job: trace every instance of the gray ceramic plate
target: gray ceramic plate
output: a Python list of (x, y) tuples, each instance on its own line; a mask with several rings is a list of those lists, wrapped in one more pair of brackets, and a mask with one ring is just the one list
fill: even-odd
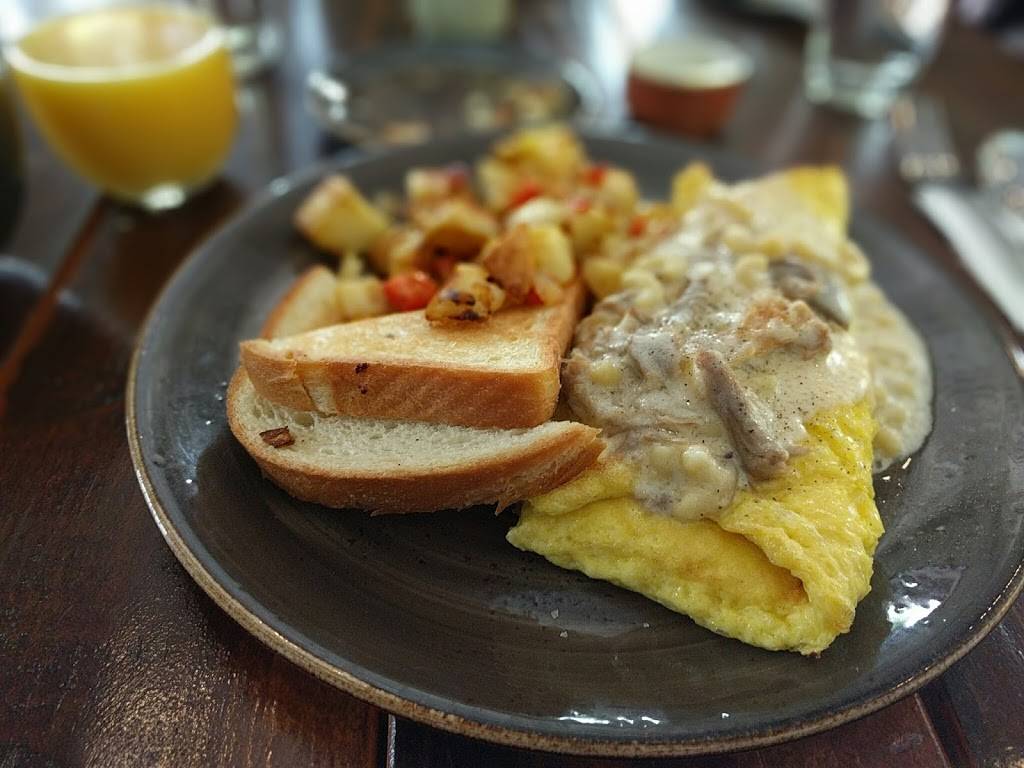
[[(997, 622), (1021, 588), (1024, 543), (1024, 394), (1002, 339), (954, 280), (887, 226), (857, 215), (852, 232), (873, 259), (878, 280), (925, 334), (935, 362), (935, 432), (908, 466), (877, 479), (878, 500), (887, 531), (879, 547), (871, 593), (858, 608), (855, 626), (819, 659), (763, 651), (717, 636), (639, 596), (554, 567), (512, 548), (502, 538), (513, 514), (496, 517), (486, 509), (373, 519), (358, 511), (339, 512), (297, 502), (267, 482), (229, 433), (224, 416), (224, 387), (236, 364), (236, 341), (254, 335), (268, 308), (315, 255), (293, 235), (289, 221), (296, 206), (320, 174), (341, 166), (364, 190), (399, 189), (406, 167), (474, 159), (489, 142), (476, 137), (328, 164), (272, 188), (189, 259), (164, 291), (142, 336), (129, 384), (128, 433), (141, 484), (158, 523), (178, 559), (216, 602), (267, 644), (323, 679), (383, 707), (429, 724), (493, 741), (570, 752), (635, 755), (680, 754), (746, 748), (814, 732), (878, 709), (924, 683), (970, 649)], [(634, 170), (647, 194), (665, 195), (671, 171), (699, 154), (727, 178), (750, 170), (729, 158), (662, 140), (594, 137), (587, 142), (592, 155)]]

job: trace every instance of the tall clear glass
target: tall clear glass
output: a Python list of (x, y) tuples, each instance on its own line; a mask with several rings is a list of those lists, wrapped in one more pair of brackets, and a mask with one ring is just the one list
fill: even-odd
[(936, 53), (949, 6), (948, 0), (822, 0), (806, 42), (804, 75), (806, 94), (812, 102), (829, 104), (868, 117), (877, 117), (884, 113), (903, 89), (911, 83)]

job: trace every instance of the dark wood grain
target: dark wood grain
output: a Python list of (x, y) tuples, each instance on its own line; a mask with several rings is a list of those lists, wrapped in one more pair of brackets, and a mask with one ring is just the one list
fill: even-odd
[(0, 597), (3, 708), (0, 718), (0, 743), (9, 755), (42, 755), (58, 764), (136, 764), (155, 762), (177, 765), (372, 765), (377, 757), (378, 712), (315, 680), (259, 645), (210, 603), (180, 569), (149, 518), (127, 456), (123, 425), (124, 377), (135, 333), (157, 290), (194, 243), (237, 205), (239, 195), (223, 184), (184, 210), (155, 219), (105, 202), (69, 257), (79, 262), (54, 305), (48, 325), (26, 355), (8, 395), (8, 410), (0, 440), (0, 483), (9, 501), (0, 520), (0, 570), (12, 576)]
[[(80, 230), (96, 199), (96, 193), (57, 162), (28, 122), (23, 108), (16, 111), (22, 137), (20, 154), (23, 161), (23, 180), (20, 200), (8, 202), (17, 204), (19, 216), (7, 242), (0, 242), (0, 281), (4, 286), (0, 294), (6, 298), (0, 310), (0, 361), (6, 356), (29, 312), (44, 295), (56, 272), (66, 261), (65, 257), (76, 233)], [(8, 94), (0, 92), (0, 98)]]
[[(609, 768), (625, 761), (559, 757), (483, 744), (399, 719), (387, 737), (380, 712), (317, 681), (259, 645), (209, 601), (178, 566), (148, 515), (128, 460), (123, 421), (124, 378), (135, 335), (156, 293), (190, 249), (267, 181), (301, 167), (337, 145), (325, 141), (303, 111), (301, 83), (309, 67), (409, 31), (400, 0), (369, 4), (311, 3), (278, 6), (289, 42), (288, 54), (277, 69), (241, 90), (242, 127), (222, 182), (175, 214), (148, 216), (102, 200), (60, 165), (26, 123), (27, 192), (20, 222), (0, 261), (0, 448), (0, 766), (152, 765), (551, 766)], [(757, 73), (718, 143), (771, 167), (797, 162), (837, 162), (849, 172), (857, 205), (879, 212), (945, 265), (963, 276), (954, 254), (912, 207), (893, 169), (888, 128), (808, 105), (800, 91), (802, 29), (791, 22), (731, 17), (709, 3), (666, 4), (660, 17), (632, 13), (629, 4), (521, 2), (514, 37), (540, 53), (581, 58), (599, 76), (608, 97), (607, 118), (624, 116), (619, 96), (631, 48), (653, 36), (704, 27), (733, 37), (758, 59)], [(980, 766), (1017, 764), (1024, 755), (1024, 604), (1018, 603), (1009, 616), (976, 650), (921, 693), (862, 720), (791, 744), (720, 757), (641, 763), (652, 766)], [(1024, 70), (979, 33), (954, 24), (942, 52), (920, 86), (949, 105), (955, 137), (966, 156), (987, 133), (1008, 125), (1024, 125), (1024, 100), (1012, 96)]]
[(1007, 616), (976, 649), (925, 690), (922, 695), (948, 753), (960, 756), (960, 764), (974, 766), (1017, 766), (1024, 762), (1024, 627), (1024, 599), (1020, 599)]

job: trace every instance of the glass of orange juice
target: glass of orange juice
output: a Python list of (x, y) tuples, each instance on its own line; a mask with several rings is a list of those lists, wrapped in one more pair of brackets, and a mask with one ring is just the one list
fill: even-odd
[(181, 5), (158, 3), (117, 6), (55, 18), (42, 23), (4, 51), (18, 88), (33, 117), (56, 151), (74, 168), (113, 197), (153, 210), (176, 207), (216, 176), (230, 149), (237, 121), (231, 60), (220, 29), (209, 15)]

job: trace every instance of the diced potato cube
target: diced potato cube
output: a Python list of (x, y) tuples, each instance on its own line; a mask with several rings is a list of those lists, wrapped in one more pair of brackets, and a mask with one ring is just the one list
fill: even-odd
[(642, 289), (635, 295), (634, 304), (637, 309), (649, 313), (653, 312), (665, 305), (665, 298), (664, 289), (659, 285)]
[(391, 227), (374, 242), (370, 252), (371, 263), (377, 272), (391, 276), (421, 269), (424, 258), (422, 253), (423, 233), (416, 229), (408, 227)]
[(559, 227), (548, 224), (529, 228), (531, 245), (535, 250), (537, 267), (538, 271), (562, 285), (569, 283), (575, 277), (576, 267), (570, 242), (566, 235)]
[(537, 225), (544, 224), (550, 224), (559, 225), (567, 218), (568, 212), (564, 203), (551, 198), (541, 196), (528, 201), (513, 210), (506, 220), (506, 227), (511, 228), (521, 224)]
[(756, 253), (749, 253), (736, 260), (735, 273), (736, 279), (741, 285), (749, 290), (753, 290), (762, 284), (767, 279), (768, 259), (764, 254)]
[(435, 168), (414, 168), (407, 172), (405, 182), (406, 199), (410, 206), (439, 202), (449, 195), (449, 181), (447, 175)]
[(576, 254), (583, 255), (598, 249), (603, 239), (614, 227), (615, 223), (613, 217), (604, 209), (600, 207), (593, 207), (588, 210), (570, 217), (568, 221), (569, 234)]
[(504, 236), (489, 243), (481, 254), (480, 263), (494, 280), (507, 292), (510, 303), (517, 304), (522, 303), (533, 286), (537, 270), (537, 252), (533, 245), (531, 234), (532, 228), (525, 224), (511, 229)]
[(671, 476), (679, 471), (681, 462), (681, 451), (678, 446), (669, 444), (664, 444), (660, 445), (654, 445), (649, 448), (647, 452), (647, 459), (650, 466), (659, 474), (665, 476)]
[(498, 224), (493, 215), (470, 201), (459, 199), (451, 199), (431, 208), (416, 212), (414, 216), (415, 222), (424, 232), (423, 248), (428, 254), (441, 250), (457, 257), (468, 258), (474, 256), (487, 241), (498, 233)]
[(427, 319), (433, 322), (458, 321), (483, 321), (503, 306), (505, 299), (505, 292), (496, 284), (489, 281), (487, 271), (478, 264), (460, 263), (455, 268), (448, 281), (431, 300), (425, 311)]
[[(757, 242), (751, 244), (751, 247), (764, 253), (771, 259), (781, 258), (790, 254), (794, 244), (779, 233), (769, 232), (758, 238)], [(814, 260), (812, 256), (809, 260)]]
[(665, 302), (665, 292), (662, 284), (654, 274), (644, 269), (630, 268), (623, 273), (622, 280), (623, 287), (634, 290), (634, 305), (637, 309), (649, 312), (661, 307)]
[(340, 175), (333, 175), (324, 179), (302, 203), (295, 215), (294, 221), (296, 228), (320, 248), (342, 256), (348, 250), (365, 251), (388, 226), (387, 218), (364, 198), (348, 178)]
[(609, 360), (599, 360), (590, 368), (590, 378), (596, 384), (611, 387), (616, 385), (621, 381), (622, 375), (621, 368), (615, 363)]
[(385, 315), (390, 309), (384, 292), (382, 280), (373, 276), (366, 276), (339, 280), (337, 291), (338, 301), (342, 316), (345, 321)]
[(407, 173), (405, 180), (406, 197), (410, 207), (415, 208), (436, 204), (450, 198), (460, 196), (470, 199), (469, 174), (466, 166), (458, 164), (437, 168), (414, 168)]
[(365, 265), (362, 259), (356, 251), (346, 251), (341, 258), (341, 262), (338, 273), (339, 278), (344, 279), (348, 279), (357, 278), (363, 275), (365, 271)]
[(752, 250), (755, 246), (756, 242), (752, 236), (748, 228), (737, 224), (729, 224), (723, 230), (720, 237), (721, 243), (736, 254), (746, 253)]
[(643, 289), (652, 287), (656, 285), (660, 285), (660, 282), (655, 274), (651, 271), (640, 266), (633, 266), (623, 272), (622, 279), (622, 285), (626, 288)]
[(513, 228), (502, 237), (489, 245), (481, 255), (480, 262), (492, 277), (507, 292), (510, 303), (522, 303), (532, 287), (545, 303), (555, 303), (561, 299), (562, 293), (560, 286), (569, 283), (575, 275), (575, 262), (568, 239), (559, 227), (550, 224), (538, 225), (521, 224)]
[(623, 265), (609, 257), (594, 257), (585, 261), (582, 266), (583, 279), (590, 291), (599, 299), (603, 298), (620, 290), (623, 271)]
[(638, 201), (638, 190), (633, 176), (627, 171), (616, 168), (609, 168), (604, 174), (600, 185), (597, 191), (597, 200), (609, 209), (619, 213), (628, 213), (634, 209)]
[(494, 147), (493, 156), (507, 163), (512, 164), (531, 171), (543, 177), (563, 179), (576, 175), (586, 162), (585, 152), (573, 132), (563, 125), (554, 124), (542, 127), (522, 130), (501, 141)]
[(683, 214), (692, 208), (714, 181), (714, 177), (707, 165), (699, 162), (689, 164), (676, 174), (672, 181), (671, 203), (678, 214)]
[(489, 208), (494, 211), (503, 211), (508, 207), (521, 182), (517, 174), (513, 169), (496, 158), (489, 157), (480, 161), (477, 166), (477, 177), (484, 201)]
[(543, 192), (561, 196), (571, 189), (575, 177), (587, 161), (582, 147), (572, 132), (564, 126), (552, 125), (539, 128), (526, 129), (512, 135), (496, 144), (491, 155), (477, 164), (477, 175), (485, 202), (492, 211), (505, 211), (514, 203), (525, 187), (534, 186)]
[(542, 273), (535, 274), (533, 289), (539, 297), (544, 305), (550, 306), (560, 303), (564, 297), (564, 291), (562, 286), (552, 278)]

